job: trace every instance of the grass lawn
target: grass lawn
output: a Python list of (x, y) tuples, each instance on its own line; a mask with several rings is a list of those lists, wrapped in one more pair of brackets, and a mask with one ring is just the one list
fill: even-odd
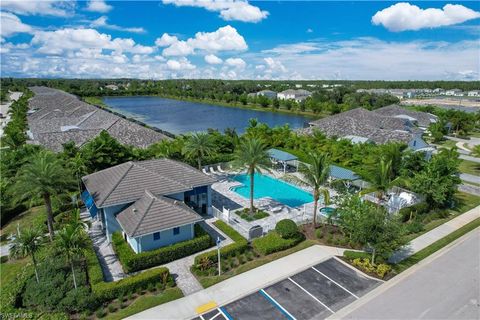
[(103, 101), (101, 97), (83, 97), (83, 100), (87, 103), (98, 106), (105, 108), (109, 108)]
[(28, 257), (25, 258), (16, 260), (9, 260), (8, 262), (2, 263), (0, 265), (0, 283), (4, 286), (10, 282), (15, 279), (16, 276), (25, 265), (30, 262), (31, 259)]
[(429, 222), (424, 225), (424, 229), (420, 232), (412, 234), (407, 235), (406, 237), (408, 241), (412, 240), (423, 234), (427, 232), (464, 213), (480, 205), (480, 197), (458, 191), (455, 196), (457, 200), (456, 206), (450, 210), (450, 215), (446, 217), (433, 220)]
[(439, 142), (436, 142), (435, 144), (441, 147), (449, 149), (455, 147), (456, 143), (456, 141), (451, 140), (447, 139)]
[(306, 240), (293, 247), (286, 250), (270, 254), (270, 255), (258, 257), (256, 259), (241, 265), (225, 273), (220, 276), (197, 276), (197, 278), (203, 287), (206, 288), (232, 277), (260, 266), (296, 252), (302, 250), (317, 243), (311, 240)]
[(118, 311), (113, 313), (109, 313), (105, 318), (110, 320), (119, 319), (123, 319), (127, 317), (145, 310), (167, 302), (181, 298), (183, 295), (182, 291), (177, 287), (172, 288), (168, 288), (162, 293), (158, 295), (147, 295), (138, 297), (134, 302), (127, 307)]
[(262, 219), (269, 216), (269, 214), (265, 211), (256, 209), (257, 211), (252, 215), (251, 216), (248, 208), (241, 211), (239, 212), (239, 216), (243, 219), (250, 222), (251, 221)]
[(26, 228), (34, 226), (43, 226), (46, 221), (46, 217), (45, 210), (43, 206), (37, 206), (39, 207), (34, 207), (28, 210), (9, 221), (0, 231), (0, 243), (4, 243), (7, 241), (7, 237), (13, 233), (17, 232), (17, 224), (20, 229)]
[(480, 227), (480, 218), (478, 218), (473, 221), (453, 232), (441, 239), (437, 241), (408, 258), (401, 262), (393, 266), (394, 270), (398, 273), (404, 271), (437, 251), (469, 232), (479, 227)]
[(476, 175), (480, 176), (480, 163), (478, 163), (471, 161), (466, 160), (462, 160), (462, 161), (459, 166), (459, 170), (460, 172), (469, 174)]

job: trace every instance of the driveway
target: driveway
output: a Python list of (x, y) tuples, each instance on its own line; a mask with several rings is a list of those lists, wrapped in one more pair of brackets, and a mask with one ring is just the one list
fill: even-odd
[(427, 261), (416, 270), (407, 270), (400, 280), (395, 283), (395, 278), (376, 290), (369, 301), (346, 314), (346, 310), (331, 318), (354, 319), (479, 319), (480, 303), (480, 269), (479, 265), (480, 257), (480, 229), (478, 228), (457, 241), (453, 246), (447, 249), (431, 260)]

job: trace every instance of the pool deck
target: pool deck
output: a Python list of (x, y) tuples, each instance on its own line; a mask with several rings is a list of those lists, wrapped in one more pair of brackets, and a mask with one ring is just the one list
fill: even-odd
[[(243, 185), (239, 182), (228, 179), (228, 174), (216, 175), (220, 180), (212, 185), (213, 192), (213, 206), (219, 210), (227, 209), (230, 211), (228, 217), (223, 217), (223, 219), (228, 221), (235, 229), (245, 236), (247, 235), (250, 228), (256, 225), (260, 225), (265, 232), (274, 229), (277, 222), (283, 219), (291, 219), (297, 223), (306, 223), (313, 220), (313, 202), (307, 203), (301, 206), (293, 208), (288, 206), (268, 197), (254, 199), (254, 206), (268, 212), (269, 216), (265, 218), (248, 222), (235, 213), (238, 209), (250, 207), (250, 200), (233, 191), (232, 188)], [(268, 174), (268, 175), (274, 178), (279, 179), (284, 175), (274, 171)], [(311, 193), (313, 189), (297, 186), (296, 187), (305, 191)], [(336, 195), (335, 191), (329, 189), (332, 198)], [(323, 204), (319, 200), (319, 209)]]

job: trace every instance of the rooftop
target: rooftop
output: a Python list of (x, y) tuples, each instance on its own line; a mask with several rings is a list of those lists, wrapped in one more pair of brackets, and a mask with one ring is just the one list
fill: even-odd
[(390, 105), (373, 111), (376, 113), (384, 116), (402, 118), (411, 120), (412, 122), (416, 122), (418, 126), (424, 127), (428, 127), (432, 123), (437, 121), (438, 117), (429, 113), (410, 110), (396, 105)]
[(118, 214), (116, 218), (122, 228), (129, 237), (136, 237), (180, 226), (197, 222), (203, 220), (200, 216), (181, 201), (171, 199), (161, 196), (156, 196), (146, 190), (141, 198), (133, 204)]
[(157, 196), (170, 195), (191, 190), (196, 187), (213, 184), (216, 180), (210, 177), (188, 165), (169, 159), (156, 159), (152, 160), (134, 162), (130, 161), (83, 177), (82, 180), (87, 189), (92, 196), (97, 207), (105, 207), (134, 202), (141, 198), (146, 190)]
[(296, 160), (299, 159), (295, 156), (287, 152), (281, 150), (275, 149), (272, 148), (267, 151), (271, 158), (281, 161), (285, 161), (283, 162)]

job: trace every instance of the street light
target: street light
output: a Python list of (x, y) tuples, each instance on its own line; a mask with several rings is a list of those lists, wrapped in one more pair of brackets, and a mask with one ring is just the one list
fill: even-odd
[(221, 260), (220, 251), (221, 245), (221, 241), (220, 237), (217, 236), (217, 240), (216, 242), (217, 246), (218, 262), (218, 274), (220, 277), (221, 273)]

